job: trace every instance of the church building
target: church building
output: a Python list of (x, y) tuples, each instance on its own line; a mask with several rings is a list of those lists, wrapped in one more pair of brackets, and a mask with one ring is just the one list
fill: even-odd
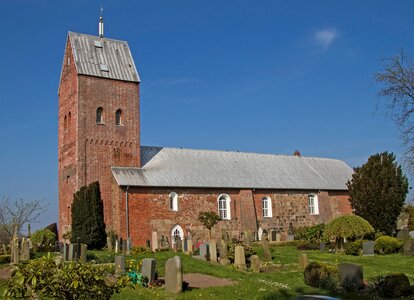
[(191, 235), (195, 241), (206, 239), (207, 231), (197, 219), (200, 212), (211, 211), (217, 213), (221, 219), (211, 232), (217, 238), (224, 232), (237, 239), (246, 230), (256, 233), (259, 239), (265, 229), (269, 234), (278, 232), (283, 239), (294, 228), (328, 222), (339, 215), (352, 214), (346, 182), (351, 179), (353, 171), (344, 161), (326, 158), (303, 157), (297, 150), (294, 155), (282, 155), (142, 146), (140, 140), (140, 78), (127, 42), (103, 37), (103, 33), (97, 36), (68, 32), (59, 87), (58, 138), (59, 230), (63, 233), (70, 231), (72, 195), (83, 186), (99, 180), (104, 207), (104, 217), (107, 230), (113, 230), (120, 237), (130, 239), (133, 246), (144, 245), (155, 237), (166, 237), (173, 242), (177, 236), (182, 239)]

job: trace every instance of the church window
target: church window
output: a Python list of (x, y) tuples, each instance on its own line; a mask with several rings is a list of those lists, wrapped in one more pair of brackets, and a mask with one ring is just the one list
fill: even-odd
[(64, 118), (64, 130), (68, 129), (67, 128), (67, 115), (65, 115)]
[(68, 127), (72, 126), (71, 125), (71, 112), (69, 112), (68, 115)]
[(220, 218), (224, 220), (231, 220), (230, 205), (231, 200), (229, 196), (225, 194), (223, 194), (218, 197), (218, 210)]
[(309, 194), (308, 196), (308, 200), (309, 210), (311, 215), (317, 215), (319, 214), (318, 199), (317, 195), (313, 194)]
[(172, 191), (169, 195), (169, 204), (170, 210), (174, 211), (178, 211), (178, 197), (177, 193), (173, 192)]
[(116, 121), (116, 125), (122, 125), (122, 110), (120, 109), (118, 109), (115, 114)]
[(263, 217), (267, 217), (270, 218), (272, 217), (272, 209), (271, 198), (266, 196), (262, 200), (262, 205)]
[(184, 236), (182, 227), (180, 225), (176, 225), (172, 228), (171, 235), (171, 243), (173, 247), (177, 242), (178, 242), (183, 240)]
[(96, 124), (103, 124), (104, 122), (104, 114), (103, 109), (104, 108), (100, 107), (96, 110)]

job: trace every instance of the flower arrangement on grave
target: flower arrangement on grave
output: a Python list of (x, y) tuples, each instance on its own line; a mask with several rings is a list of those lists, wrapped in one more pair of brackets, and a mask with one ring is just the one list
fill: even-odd
[(137, 259), (128, 259), (126, 263), (127, 267), (127, 276), (129, 277), (133, 284), (138, 284), (143, 287), (147, 287), (148, 285), (148, 278), (147, 278), (140, 273), (140, 270), (142, 265), (142, 261)]

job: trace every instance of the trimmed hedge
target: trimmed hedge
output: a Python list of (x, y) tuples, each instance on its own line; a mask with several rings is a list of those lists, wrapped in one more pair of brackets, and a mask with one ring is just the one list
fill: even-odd
[(375, 247), (374, 249), (376, 253), (381, 254), (388, 254), (397, 253), (401, 251), (403, 246), (403, 242), (396, 238), (389, 236), (383, 236), (376, 239), (375, 243)]
[(306, 266), (304, 273), (304, 279), (306, 284), (313, 287), (325, 289), (330, 290), (336, 289), (338, 287), (339, 283), (338, 270), (336, 266), (334, 266), (317, 262), (312, 262)]

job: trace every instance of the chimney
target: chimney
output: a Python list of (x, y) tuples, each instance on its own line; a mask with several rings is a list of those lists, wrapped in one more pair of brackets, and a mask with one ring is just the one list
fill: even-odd
[(293, 154), (294, 156), (301, 157), (301, 154), (299, 150), (295, 150)]

